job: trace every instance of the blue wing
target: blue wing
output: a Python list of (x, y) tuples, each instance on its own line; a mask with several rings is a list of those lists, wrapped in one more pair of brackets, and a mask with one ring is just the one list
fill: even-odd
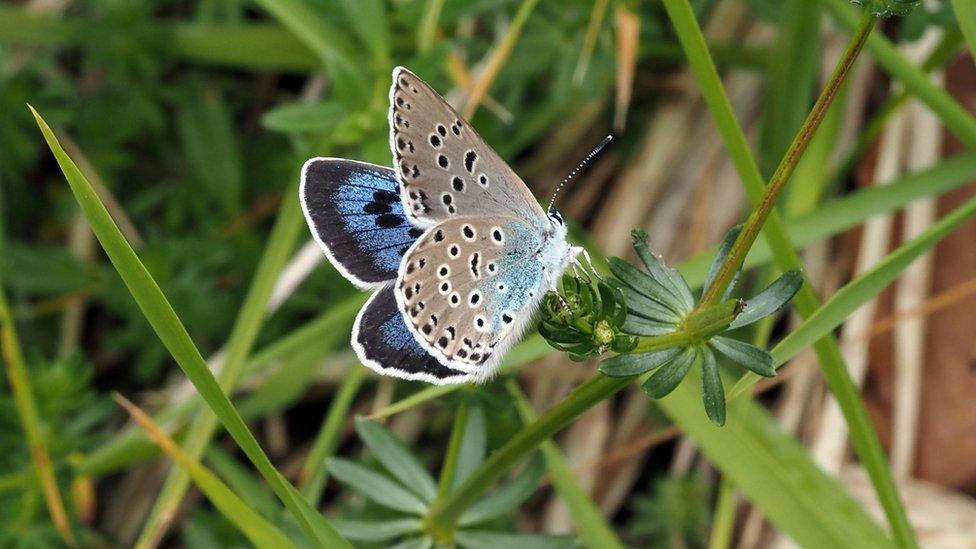
[(305, 163), (302, 171), (300, 198), (305, 217), (314, 236), (336, 268), (348, 279), (359, 287), (374, 288), (394, 279), (403, 255), (423, 230), (412, 225), (405, 216), (395, 173), (391, 169), (356, 161), (332, 158), (314, 158)]
[(352, 333), (352, 345), (363, 364), (381, 374), (394, 376), (405, 379), (420, 380), (436, 384), (448, 384), (472, 381), (473, 377), (466, 373), (443, 365), (420, 346), (406, 324), (402, 315), (397, 308), (392, 283), (375, 292), (357, 316)]

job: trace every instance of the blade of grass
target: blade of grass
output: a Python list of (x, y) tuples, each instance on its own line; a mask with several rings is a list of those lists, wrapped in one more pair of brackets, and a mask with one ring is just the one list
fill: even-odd
[(44, 137), (66, 178), (70, 187), (104, 250), (155, 332), (178, 364), (225, 427), (289, 510), (295, 515), (301, 526), (322, 544), (331, 543), (341, 546), (349, 546), (333, 529), (327, 536), (313, 526), (313, 516), (319, 514), (308, 506), (303, 499), (295, 497), (294, 489), (281, 477), (219, 385), (170, 304), (154, 280), (120, 232), (88, 182), (59, 144), (52, 130), (36, 111), (30, 108)]
[[(624, 546), (600, 509), (579, 483), (557, 444), (551, 440), (546, 440), (540, 448), (545, 458), (548, 474), (556, 491), (569, 510), (576, 533), (584, 545), (593, 549), (614, 548), (623, 548)], [(518, 412), (522, 420), (527, 425), (538, 419), (536, 412), (514, 379), (509, 379), (506, 383), (506, 388), (515, 401)]]
[(577, 86), (581, 86), (585, 78), (592, 55), (595, 49), (597, 38), (602, 27), (609, 0), (595, 0), (590, 16), (579, 59), (576, 66), (573, 77), (573, 83)]
[(441, 15), (445, 0), (428, 0), (425, 6), (421, 24), (418, 30), (417, 43), (417, 48), (420, 53), (424, 53), (430, 50), (433, 45), (437, 30), (438, 22)]
[[(764, 231), (779, 268), (785, 270), (800, 268), (800, 263), (780, 218), (773, 209), (776, 194), (787, 181), (799, 158), (829, 107), (834, 96), (865, 42), (870, 39), (876, 19), (869, 14), (862, 15), (856, 25), (857, 30), (807, 119), (770, 181), (768, 192), (760, 176), (743, 131), (733, 111), (688, 0), (664, 0), (665, 7), (686, 53), (692, 70), (749, 197), (756, 208), (750, 216), (712, 286), (704, 294), (698, 306), (706, 305), (721, 295), (758, 233), (760, 219), (766, 219)], [(836, 399), (850, 428), (852, 445), (868, 473), (899, 547), (917, 547), (917, 542), (887, 463), (883, 449), (858, 392), (848, 373), (835, 338), (830, 334), (813, 344), (825, 380)], [(809, 284), (804, 284), (794, 299), (794, 307), (804, 319), (814, 313), (821, 303)]]
[(827, 475), (812, 461), (808, 452), (795, 438), (783, 432), (776, 420), (762, 407), (750, 399), (730, 403), (728, 411), (729, 420), (724, 427), (718, 427), (709, 420), (703, 410), (697, 390), (700, 384), (699, 372), (695, 371), (672, 394), (656, 403), (685, 434), (693, 438), (700, 449), (778, 528), (803, 547), (893, 547), (892, 542), (885, 533), (866, 513), (863, 507), (846, 493), (839, 483)]
[[(945, 90), (935, 85), (925, 71), (915, 66), (901, 55), (893, 44), (881, 34), (876, 33), (869, 38), (866, 47), (880, 66), (894, 78), (901, 82), (907, 91), (914, 95), (937, 115), (945, 126), (970, 149), (976, 149), (976, 119)], [(858, 27), (860, 16), (857, 9), (845, 0), (821, 0), (843, 26), (852, 31)]]
[(226, 518), (235, 526), (257, 547), (292, 547), (296, 546), (282, 532), (269, 523), (242, 500), (222, 481), (202, 464), (188, 455), (151, 420), (148, 415), (124, 397), (116, 393), (113, 397), (147, 433), (149, 437), (181, 467), (188, 473), (195, 483), (221, 513)]
[[(225, 347), (226, 352), (224, 364), (217, 375), (218, 383), (225, 394), (230, 394), (237, 385), (256, 338), (266, 316), (267, 304), (279, 273), (288, 260), (305, 225), (298, 202), (297, 184), (298, 178), (296, 173), (293, 184), (288, 187), (277, 218), (254, 276)], [(159, 540), (167, 529), (189, 485), (189, 477), (180, 469), (172, 468), (144, 526), (137, 545), (146, 545), (152, 540)], [(196, 460), (201, 459), (220, 423), (216, 415), (208, 410), (202, 410), (199, 417), (194, 421), (183, 443), (185, 451)]]
[(470, 120), (486, 96), (490, 88), (501, 69), (507, 61), (516, 43), (521, 35), (524, 25), (540, 0), (523, 0), (511, 22), (504, 37), (492, 51), (484, 68), (478, 77), (465, 105), (464, 114), (465, 119)]
[(366, 376), (366, 368), (357, 366), (347, 373), (333, 397), (324, 421), (306, 458), (300, 476), (299, 488), (303, 496), (313, 505), (317, 506), (328, 477), (327, 461), (334, 453), (340, 441), (341, 434), (352, 404)]
[(75, 547), (76, 543), (59, 489), (48, 450), (42, 432), (38, 410), (30, 380), (4, 290), (0, 287), (0, 347), (18, 418), (24, 430), (27, 444), (36, 473), (41, 485), (45, 501), (53, 523), (59, 534), (68, 546)]
[(956, 20), (965, 38), (972, 59), (976, 61), (976, 4), (970, 0), (951, 0), (951, 4), (956, 17)]

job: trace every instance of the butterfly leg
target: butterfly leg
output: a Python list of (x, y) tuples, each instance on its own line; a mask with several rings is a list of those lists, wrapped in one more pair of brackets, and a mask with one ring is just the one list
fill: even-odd
[[(585, 273), (587, 268), (598, 280), (602, 280), (602, 278), (595, 268), (591, 257), (589, 253), (585, 248), (577, 246), (572, 246), (570, 252), (572, 259), (571, 261), (574, 266), (580, 268)], [(578, 258), (582, 255), (586, 265)]]

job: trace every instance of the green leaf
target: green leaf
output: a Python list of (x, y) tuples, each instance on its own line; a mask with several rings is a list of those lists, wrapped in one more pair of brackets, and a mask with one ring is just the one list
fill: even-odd
[(464, 433), (458, 455), (453, 478), (451, 482), (452, 490), (465, 481), (484, 459), (487, 445), (487, 437), (484, 412), (480, 406), (472, 405), (469, 409)]
[(960, 28), (967, 44), (971, 58), (976, 60), (976, 4), (970, 0), (951, 0), (951, 5)]
[(745, 306), (743, 310), (730, 325), (729, 330), (746, 326), (775, 313), (788, 303), (798, 291), (804, 282), (803, 273), (795, 268), (786, 272), (760, 293), (745, 302)]
[(694, 299), (686, 282), (678, 271), (665, 265), (649, 248), (643, 239), (634, 238), (634, 246), (635, 250), (653, 278), (666, 288), (669, 292), (678, 302), (684, 311), (694, 309)]
[(662, 335), (676, 331), (677, 327), (672, 323), (665, 323), (646, 319), (632, 315), (627, 317), (620, 329), (625, 333), (642, 336), (655, 336)]
[(333, 131), (346, 119), (348, 111), (345, 107), (337, 102), (321, 102), (319, 103), (294, 103), (278, 106), (266, 112), (261, 119), (261, 123), (266, 129), (284, 133), (315, 133), (326, 134)]
[(695, 347), (688, 347), (671, 361), (661, 366), (643, 385), (643, 390), (653, 398), (660, 399), (672, 392), (682, 381), (695, 362), (699, 354)]
[(714, 349), (732, 361), (764, 377), (774, 377), (776, 373), (773, 367), (773, 357), (765, 351), (748, 343), (722, 336), (715, 336), (709, 340), (709, 345)]
[(628, 311), (634, 314), (651, 320), (670, 324), (674, 324), (679, 320), (679, 316), (675, 312), (656, 301), (646, 297), (629, 286), (615, 280), (608, 280), (607, 283), (620, 290), (624, 296)]
[(354, 462), (339, 458), (331, 458), (329, 462), (329, 470), (333, 477), (380, 505), (393, 509), (422, 516), (426, 510), (426, 505), (416, 496), (387, 477)]
[(725, 395), (720, 374), (714, 354), (708, 348), (700, 349), (702, 360), (702, 392), (704, 407), (710, 420), (720, 426), (725, 424), (726, 418), (726, 406)]
[[(730, 251), (742, 228), (741, 223), (729, 230), (719, 247), (711, 264), (706, 275), (703, 286), (704, 292), (709, 289), (719, 269), (724, 262)], [(726, 291), (726, 297), (734, 289), (735, 283), (733, 280)]]
[(459, 519), (459, 524), (463, 526), (481, 523), (508, 514), (533, 494), (537, 488), (544, 471), (544, 463), (542, 459), (537, 458), (531, 460), (525, 468), (511, 481), (465, 510)]
[(672, 347), (641, 354), (620, 354), (602, 361), (599, 366), (599, 371), (606, 375), (614, 377), (626, 377), (639, 375), (672, 361), (683, 351), (681, 347)]
[(577, 546), (574, 537), (565, 535), (517, 534), (498, 532), (461, 530), (456, 532), (455, 539), (461, 547), (473, 549), (497, 549), (501, 547), (510, 547), (522, 549), (555, 549), (572, 548)]
[[(688, 310), (675, 295), (658, 281), (622, 259), (611, 257), (608, 261), (611, 272), (622, 282), (640, 294), (664, 306), (675, 314), (679, 314)], [(628, 306), (634, 306), (629, 299)]]
[(303, 498), (294, 498), (294, 488), (281, 477), (219, 385), (178, 317), (152, 277), (121, 233), (90, 184), (58, 142), (51, 129), (38, 113), (31, 108), (43, 135), (53, 153), (93, 231), (112, 263), (150, 324), (171, 355), (234, 439), (285, 505), (296, 517), (304, 529), (322, 544), (349, 545), (335, 530), (327, 528), (324, 537), (322, 530), (316, 530), (308, 519), (310, 508)]
[[(722, 427), (715, 425), (706, 415), (701, 406), (696, 383), (684, 383), (671, 396), (655, 402), (679, 428), (681, 432), (691, 437), (707, 458), (781, 531), (803, 547), (894, 547), (887, 535), (837, 481), (823, 472), (812, 460), (807, 449), (792, 436), (784, 432), (776, 419), (750, 398), (729, 402), (727, 424)], [(697, 373), (693, 372), (688, 376), (695, 382)]]
[(413, 532), (419, 532), (423, 526), (419, 519), (367, 520), (354, 520), (335, 518), (332, 523), (342, 535), (349, 539), (361, 541), (385, 541)]
[(374, 456), (399, 482), (427, 502), (433, 501), (437, 491), (435, 481), (429, 473), (405, 445), (391, 434), (385, 427), (378, 423), (358, 416), (355, 421), (355, 427), (359, 436)]

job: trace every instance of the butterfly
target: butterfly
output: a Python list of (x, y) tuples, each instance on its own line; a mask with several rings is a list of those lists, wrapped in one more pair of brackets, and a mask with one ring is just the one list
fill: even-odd
[(337, 270), (356, 286), (374, 291), (356, 318), (350, 342), (363, 364), (381, 374), (439, 384), (482, 382), (491, 378), (505, 352), (522, 337), (540, 300), (583, 250), (567, 242), (567, 225), (558, 211), (544, 211), (522, 180), (442, 97), (409, 70), (399, 67), (393, 71), (389, 115), (393, 169), (342, 158), (312, 158), (303, 165), (299, 195), (305, 217), (316, 241)]

